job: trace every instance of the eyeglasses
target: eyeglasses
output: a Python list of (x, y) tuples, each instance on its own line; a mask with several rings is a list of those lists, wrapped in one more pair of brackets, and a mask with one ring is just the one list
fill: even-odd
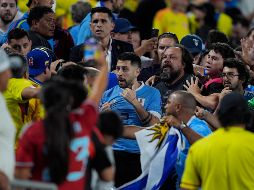
[(239, 74), (229, 73), (223, 73), (220, 75), (223, 79), (225, 77), (230, 78), (234, 78), (236, 76), (241, 76)]

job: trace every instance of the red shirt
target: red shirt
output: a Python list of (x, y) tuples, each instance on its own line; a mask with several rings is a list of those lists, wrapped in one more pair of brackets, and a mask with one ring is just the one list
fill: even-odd
[[(70, 143), (69, 162), (69, 172), (66, 177), (66, 179), (63, 183), (59, 185), (59, 190), (68, 190), (72, 189), (79, 190), (83, 190), (85, 183), (85, 171), (88, 157), (94, 154), (94, 148), (90, 140), (90, 136), (91, 132), (96, 125), (98, 114), (97, 110), (91, 101), (86, 101), (79, 107), (81, 108), (75, 110), (70, 113), (70, 120), (74, 129), (74, 137)], [(42, 155), (45, 155), (44, 145), (46, 137), (43, 125), (43, 121), (39, 121), (34, 123), (25, 129), (20, 139), (18, 148), (16, 154), (16, 167), (31, 167), (32, 175), (32, 180), (45, 181), (50, 181), (49, 176), (47, 170), (47, 165), (45, 157)]]

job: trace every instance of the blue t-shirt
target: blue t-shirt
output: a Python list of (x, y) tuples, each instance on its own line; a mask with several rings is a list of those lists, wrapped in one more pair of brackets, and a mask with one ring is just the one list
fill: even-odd
[[(142, 126), (142, 124), (139, 118), (133, 105), (131, 104), (121, 96), (123, 89), (119, 87), (119, 85), (116, 86), (110, 89), (105, 92), (103, 98), (102, 98), (100, 106), (107, 102), (112, 103), (111, 106), (111, 110), (117, 113), (120, 117), (121, 118), (124, 125), (131, 125)], [(145, 110), (148, 111), (159, 118), (160, 118), (161, 114), (161, 99), (160, 92), (156, 89), (152, 87), (142, 84), (136, 91), (136, 96), (138, 100), (142, 105)], [(113, 146), (113, 150), (125, 151), (131, 153), (139, 153), (140, 151), (136, 140), (133, 139), (119, 138)]]
[(76, 25), (70, 28), (69, 31), (73, 39), (74, 44), (77, 45), (78, 38), (78, 34), (80, 29), (80, 25), (78, 25), (80, 24)]
[[(205, 121), (201, 120), (195, 116), (194, 116), (188, 121), (187, 126), (189, 127), (194, 131), (200, 135), (204, 137), (207, 136), (212, 133), (212, 132), (208, 125)], [(183, 134), (182, 136), (183, 142), (183, 149), (180, 151), (178, 159), (176, 165), (176, 169), (178, 176), (178, 182), (180, 182), (183, 174), (185, 163), (186, 158), (190, 147), (190, 144)]]
[(88, 13), (87, 15), (78, 26), (79, 26), (79, 30), (77, 34), (78, 34), (77, 41), (77, 45), (83, 44), (85, 40), (86, 39), (92, 36), (92, 33), (90, 27), (91, 17), (91, 13)]

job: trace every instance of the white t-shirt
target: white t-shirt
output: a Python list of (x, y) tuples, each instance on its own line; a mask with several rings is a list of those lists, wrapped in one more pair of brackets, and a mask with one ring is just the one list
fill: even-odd
[(15, 140), (15, 130), (16, 132), (15, 126), (7, 108), (5, 100), (1, 92), (0, 94), (0, 170), (4, 172), (10, 180), (12, 180), (14, 176), (15, 156), (14, 152)]

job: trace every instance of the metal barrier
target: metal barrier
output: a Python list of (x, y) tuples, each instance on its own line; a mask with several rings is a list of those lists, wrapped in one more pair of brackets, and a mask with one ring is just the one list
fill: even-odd
[(58, 189), (56, 185), (52, 183), (47, 183), (34, 181), (28, 180), (20, 180), (14, 179), (16, 180), (12, 180), (10, 186), (11, 184), (11, 190), (56, 190)]

